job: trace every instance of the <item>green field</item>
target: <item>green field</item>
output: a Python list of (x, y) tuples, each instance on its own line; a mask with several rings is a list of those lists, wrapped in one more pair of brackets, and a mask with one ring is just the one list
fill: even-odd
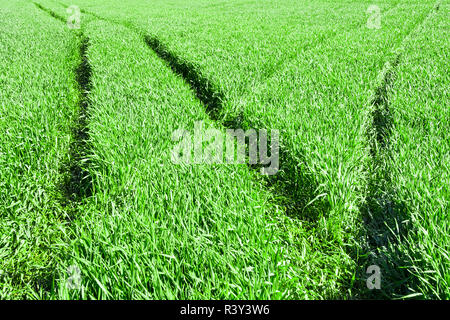
[[(450, 299), (449, 221), (450, 181), (449, 43), (449, 2), (442, 0), (379, 0), (375, 1), (287, 0), (106, 1), (0, 0), (0, 127), (3, 133), (0, 138), (0, 299)], [(279, 167), (274, 174), (264, 175), (260, 166), (245, 157), (245, 163), (178, 163), (173, 160), (175, 130), (195, 133), (200, 122), (205, 130), (278, 130), (280, 135)], [(375, 264), (381, 273), (380, 288), (369, 289), (367, 269)], [(67, 21), (75, 11), (66, 11), (72, 4), (81, 10), (80, 28), (71, 28)], [(380, 10), (380, 26), (370, 27), (372, 4)], [(198, 145), (194, 134), (193, 149), (208, 150), (204, 140)], [(235, 147), (252, 152), (250, 140)]]

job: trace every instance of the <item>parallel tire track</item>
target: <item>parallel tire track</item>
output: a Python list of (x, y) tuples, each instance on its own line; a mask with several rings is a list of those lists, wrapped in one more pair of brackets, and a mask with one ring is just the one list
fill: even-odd
[[(330, 207), (328, 202), (317, 194), (318, 185), (311, 173), (306, 171), (303, 159), (296, 159), (280, 144), (279, 154), (280, 164), (280, 170), (276, 175), (268, 176), (266, 180), (268, 186), (276, 198), (278, 203), (284, 207), (287, 215), (294, 218), (299, 218), (313, 223), (322, 215), (326, 215)], [(161, 41), (155, 36), (146, 34), (131, 23), (126, 23), (102, 17), (87, 10), (81, 9), (82, 13), (88, 14), (100, 20), (120, 25), (140, 35), (147, 46), (177, 74), (187, 83), (198, 99), (202, 103), (209, 118), (227, 129), (241, 129), (245, 130), (252, 128), (258, 131), (258, 126), (254, 124), (247, 124), (242, 115), (229, 119), (223, 113), (222, 103), (225, 99), (225, 94), (219, 90), (215, 84), (202, 74), (195, 65), (185, 60), (174, 53)], [(260, 170), (259, 166), (249, 165), (251, 169)], [(248, 149), (248, 141), (245, 145)], [(64, 4), (59, 3), (62, 7)]]
[[(392, 61), (386, 63), (379, 76), (380, 81), (374, 90), (373, 97), (369, 102), (370, 110), (368, 132), (367, 130), (368, 143), (372, 161), (369, 173), (368, 192), (366, 198), (366, 206), (360, 210), (366, 213), (365, 230), (369, 245), (369, 251), (376, 252), (378, 247), (391, 239), (387, 237), (391, 230), (389, 224), (387, 229), (385, 217), (394, 217), (402, 209), (392, 202), (393, 194), (389, 189), (390, 173), (385, 163), (389, 157), (389, 139), (392, 123), (389, 107), (389, 99), (388, 92), (395, 79), (395, 71), (410, 37), (414, 35), (434, 12), (439, 10), (440, 1), (430, 13), (411, 30), (402, 41)], [(222, 105), (225, 97), (210, 80), (203, 76), (193, 64), (184, 60), (169, 50), (167, 46), (155, 36), (145, 34), (131, 24), (127, 24), (100, 17), (86, 10), (82, 10), (83, 13), (89, 14), (99, 19), (113, 23), (120, 24), (141, 35), (146, 45), (162, 59), (176, 74), (180, 75), (191, 88), (202, 103), (211, 119), (218, 122), (228, 128), (234, 129), (242, 126), (245, 119), (235, 118), (223, 122)], [(281, 149), (282, 158), (287, 159), (281, 169), (285, 174), (280, 174), (275, 178), (270, 178), (269, 185), (275, 186), (274, 190), (280, 198), (286, 199), (288, 213), (296, 216), (307, 217), (314, 217), (318, 212), (323, 214), (328, 210), (329, 204), (321, 200), (316, 201), (316, 186), (313, 177), (301, 170), (292, 156), (286, 150)], [(314, 203), (309, 208), (306, 216), (304, 210), (308, 203)], [(375, 257), (374, 263), (387, 257)]]

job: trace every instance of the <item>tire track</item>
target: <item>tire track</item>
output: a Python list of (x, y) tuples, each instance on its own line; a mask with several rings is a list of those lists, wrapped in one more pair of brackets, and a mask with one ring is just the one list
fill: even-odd
[(70, 147), (70, 161), (67, 172), (69, 173), (64, 184), (64, 191), (67, 199), (73, 202), (81, 202), (83, 198), (88, 197), (92, 195), (92, 179), (88, 171), (89, 162), (85, 159), (89, 153), (89, 148), (88, 144), (89, 136), (88, 126), (89, 116), (89, 93), (91, 89), (91, 79), (92, 71), (87, 54), (89, 46), (89, 39), (80, 33), (80, 41), (79, 54), (81, 61), (76, 70), (76, 78), (79, 88), (79, 107), (78, 116), (72, 130), (73, 141)]
[(45, 7), (38, 3), (34, 2), (33, 3), (34, 5), (41, 10), (47, 13), (54, 18), (61, 21), (65, 23), (66, 21), (66, 19), (65, 18), (61, 16), (49, 9)]
[[(301, 218), (307, 221), (314, 221), (317, 219), (329, 209), (330, 205), (318, 197), (317, 192), (318, 186), (311, 174), (300, 168), (300, 164), (304, 163), (303, 159), (295, 162), (294, 158), (286, 148), (280, 146), (279, 154), (280, 162), (280, 170), (276, 175), (266, 177), (267, 185), (285, 209), (287, 214), (292, 217)], [(239, 116), (228, 120), (223, 113), (223, 108), (222, 104), (225, 99), (225, 94), (219, 90), (213, 83), (199, 72), (197, 67), (193, 64), (184, 60), (169, 50), (167, 46), (156, 37), (147, 35), (142, 35), (147, 46), (154, 52), (171, 68), (173, 72), (181, 76), (195, 94), (204, 107), (211, 120), (216, 122), (228, 129), (240, 129), (247, 130), (252, 128), (258, 131), (258, 127)], [(248, 165), (252, 170), (259, 170), (261, 165)], [(247, 155), (250, 143), (246, 142)]]
[[(89, 161), (86, 159), (89, 153), (89, 148), (88, 144), (89, 136), (88, 124), (89, 116), (89, 93), (91, 89), (91, 81), (92, 69), (89, 63), (88, 54), (89, 42), (89, 38), (84, 35), (82, 31), (76, 31), (79, 42), (79, 50), (78, 54), (80, 61), (75, 71), (75, 79), (77, 83), (79, 93), (78, 104), (78, 113), (71, 129), (72, 140), (69, 147), (69, 159), (60, 169), (62, 177), (61, 190), (62, 197), (61, 202), (68, 212), (69, 216), (74, 216), (77, 212), (77, 206), (83, 199), (92, 195), (92, 178), (89, 173)], [(65, 18), (38, 3), (33, 2), (37, 8), (47, 13), (52, 17), (64, 23), (67, 22)]]
[[(280, 145), (279, 152), (280, 166), (279, 171), (276, 175), (268, 176), (265, 180), (267, 186), (271, 191), (279, 205), (285, 208), (286, 214), (293, 218), (299, 218), (307, 222), (313, 223), (323, 215), (327, 214), (331, 206), (325, 199), (318, 194), (319, 186), (311, 172), (306, 171), (305, 162), (302, 155), (295, 157), (284, 147)], [(215, 84), (201, 73), (196, 65), (185, 60), (173, 52), (158, 37), (147, 34), (132, 24), (114, 20), (102, 17), (85, 9), (80, 9), (82, 13), (88, 14), (100, 20), (120, 25), (140, 35), (146, 45), (163, 61), (168, 65), (174, 73), (180, 76), (191, 89), (204, 108), (210, 119), (227, 129), (241, 129), (246, 130), (252, 128), (258, 131), (259, 127), (257, 124), (249, 123), (240, 115), (230, 119), (223, 112), (223, 103), (225, 99), (225, 94), (219, 90)], [(252, 170), (259, 170), (262, 166), (248, 164)], [(249, 144), (246, 140), (247, 155)], [(62, 6), (66, 7), (64, 3), (58, 2)]]
[[(393, 253), (386, 252), (386, 248), (394, 243), (401, 242), (405, 234), (409, 231), (406, 224), (402, 223), (406, 218), (404, 205), (395, 201), (395, 191), (392, 187), (392, 177), (389, 163), (391, 158), (390, 138), (393, 127), (393, 121), (390, 109), (389, 93), (394, 86), (397, 66), (401, 63), (401, 59), (411, 39), (419, 32), (426, 23), (439, 9), (440, 1), (438, 1), (426, 16), (413, 27), (409, 33), (405, 36), (400, 45), (395, 51), (394, 57), (391, 61), (387, 61), (378, 76), (377, 83), (369, 103), (368, 127), (366, 132), (371, 161), (367, 170), (368, 174), (368, 183), (364, 207), (359, 209), (363, 213), (364, 227), (362, 231), (366, 240), (365, 249), (369, 253), (366, 261), (362, 261), (363, 266), (377, 265), (386, 271), (384, 277), (385, 287), (378, 293), (372, 293), (368, 296), (381, 296), (391, 298), (395, 294), (406, 295), (408, 291), (408, 282), (404, 280), (408, 278), (407, 270), (400, 269), (406, 260), (399, 252)], [(365, 274), (361, 270), (361, 277), (365, 279)], [(361, 290), (367, 291), (366, 287)]]

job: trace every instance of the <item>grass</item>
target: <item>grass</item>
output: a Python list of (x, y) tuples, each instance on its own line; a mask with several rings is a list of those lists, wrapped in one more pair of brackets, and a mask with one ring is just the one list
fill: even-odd
[[(299, 251), (294, 245), (284, 250), (286, 238), (278, 228), (277, 220), (286, 220), (256, 175), (246, 166), (221, 166), (211, 167), (207, 165), (180, 167), (170, 161), (171, 132), (180, 126), (192, 131), (194, 120), (203, 120), (211, 126), (205, 109), (182, 79), (175, 76), (137, 34), (133, 35), (126, 29), (99, 22), (86, 28), (91, 40), (90, 62), (94, 66), (93, 89), (90, 95), (90, 133), (92, 148), (92, 175), (94, 182), (94, 198), (89, 200), (84, 210), (93, 212), (76, 220), (78, 240), (73, 243), (74, 261), (83, 271), (87, 295), (83, 298), (279, 298), (300, 293), (312, 295), (306, 281), (295, 282), (289, 279), (288, 251)], [(291, 229), (297, 234), (307, 234), (300, 223), (287, 221), (283, 229)], [(112, 92), (103, 86), (105, 79), (116, 89)], [(130, 49), (124, 53), (123, 45)], [(115, 40), (118, 33), (122, 36)]]
[(406, 296), (426, 298), (449, 297), (448, 253), (449, 245), (448, 239), (441, 236), (448, 233), (448, 223), (445, 212), (448, 212), (448, 193), (449, 177), (448, 173), (449, 145), (445, 142), (449, 137), (444, 128), (449, 119), (445, 104), (448, 99), (448, 90), (442, 85), (448, 81), (448, 76), (440, 71), (446, 69), (448, 63), (444, 57), (449, 44), (440, 30), (444, 30), (448, 24), (445, 19), (445, 15), (439, 13), (448, 11), (448, 5), (441, 4), (440, 9), (430, 13), (429, 17), (417, 32), (415, 37), (411, 37), (392, 76), (393, 80), (387, 87), (386, 93), (390, 122), (386, 145), (379, 147), (380, 162), (376, 171), (385, 173), (377, 178), (385, 184), (378, 192), (378, 207), (386, 207), (385, 202), (389, 203), (389, 210), (382, 210), (382, 216), (373, 216), (378, 238), (375, 256), (391, 273), (392, 284), (384, 290), (387, 297), (396, 291)]
[[(59, 148), (64, 169), (48, 160), (47, 167), (55, 171), (51, 178), (65, 183), (65, 202), (52, 201), (70, 221), (59, 228), (58, 246), (45, 249), (52, 261), (45, 270), (53, 275), (45, 289), (31, 290), (37, 281), (30, 280), (23, 297), (106, 299), (170, 299), (247, 298), (253, 299), (394, 298), (448, 298), (448, 239), (439, 235), (448, 233), (445, 216), (448, 206), (448, 167), (448, 145), (444, 125), (448, 121), (442, 103), (447, 96), (446, 58), (436, 59), (445, 55), (446, 40), (435, 24), (445, 27), (445, 5), (435, 8), (436, 1), (380, 1), (383, 28), (375, 31), (366, 27), (368, 1), (336, 4), (330, 1), (233, 1), (222, 5), (200, 0), (188, 4), (177, 1), (152, 3), (137, 1), (78, 1), (83, 13), (82, 31), (60, 34), (71, 47), (55, 54), (70, 57), (60, 70), (71, 86), (62, 89), (73, 98), (70, 119), (63, 125), (69, 137), (65, 148)], [(179, 127), (192, 131), (197, 119), (212, 128), (265, 128), (282, 130), (281, 171), (273, 178), (264, 178), (249, 165), (174, 165), (170, 159), (171, 133)], [(40, 13), (40, 20), (64, 27), (65, 3), (48, 0), (29, 8)], [(374, 262), (382, 267), (382, 291), (371, 292), (365, 286), (365, 269)], [(67, 268), (76, 264), (82, 272), (82, 290), (67, 290)], [(425, 158), (415, 146), (421, 140), (433, 158)], [(28, 247), (18, 251), (30, 256), (32, 249)], [(410, 125), (420, 112), (420, 124)], [(409, 88), (424, 88), (422, 95)], [(11, 254), (6, 261), (15, 262)], [(429, 118), (422, 113), (429, 109)]]
[(2, 71), (0, 78), (2, 89), (0, 103), (0, 127), (3, 133), (0, 144), (0, 293), (1, 299), (12, 298), (32, 297), (50, 289), (55, 273), (58, 248), (67, 242), (67, 216), (62, 204), (63, 197), (60, 187), (64, 177), (63, 165), (68, 160), (68, 151), (71, 138), (70, 127), (76, 114), (78, 97), (76, 83), (72, 77), (78, 58), (76, 51), (76, 39), (57, 21), (47, 18), (47, 14), (36, 10), (34, 5), (25, 1), (19, 1), (14, 3), (2, 2), (0, 14), (8, 19), (2, 19), (0, 49)]

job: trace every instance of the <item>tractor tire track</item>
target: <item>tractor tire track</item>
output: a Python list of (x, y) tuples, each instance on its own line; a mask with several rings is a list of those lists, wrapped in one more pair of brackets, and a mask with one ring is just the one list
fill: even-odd
[(81, 61), (76, 70), (76, 78), (79, 88), (80, 94), (78, 116), (72, 130), (73, 140), (70, 149), (70, 156), (71, 160), (67, 171), (69, 174), (64, 185), (64, 191), (67, 199), (73, 202), (81, 202), (83, 198), (88, 197), (92, 195), (92, 179), (88, 172), (89, 162), (85, 159), (89, 153), (89, 148), (88, 144), (89, 136), (88, 126), (89, 116), (89, 93), (91, 89), (91, 80), (92, 71), (87, 54), (89, 46), (89, 39), (82, 34), (80, 36), (80, 43), (79, 54)]
[[(88, 124), (89, 116), (89, 93), (91, 89), (91, 81), (92, 69), (89, 63), (88, 54), (89, 42), (89, 38), (84, 35), (82, 31), (76, 31), (79, 41), (78, 56), (80, 60), (78, 65), (75, 70), (75, 78), (78, 88), (78, 113), (74, 121), (71, 131), (72, 140), (69, 147), (69, 160), (60, 169), (62, 177), (61, 190), (62, 197), (61, 202), (66, 209), (69, 217), (75, 216), (77, 212), (77, 206), (83, 199), (92, 195), (92, 179), (89, 173), (89, 161), (86, 159), (89, 153), (89, 148), (88, 144), (89, 136)], [(66, 19), (49, 9), (33, 1), (37, 8), (47, 13), (52, 17), (66, 24)]]
[[(370, 264), (381, 264), (388, 257), (375, 255), (379, 247), (390, 241), (389, 233), (395, 224), (386, 223), (386, 217), (393, 217), (402, 211), (401, 207), (393, 202), (394, 195), (390, 189), (390, 173), (387, 167), (382, 165), (388, 160), (389, 146), (389, 140), (392, 124), (391, 115), (389, 109), (389, 97), (388, 93), (395, 80), (395, 71), (410, 37), (416, 33), (434, 11), (440, 10), (438, 3), (431, 12), (414, 26), (401, 42), (393, 59), (385, 64), (379, 75), (380, 81), (374, 90), (373, 97), (369, 102), (370, 110), (367, 133), (369, 150), (372, 159), (369, 169), (368, 190), (366, 194), (365, 206), (360, 208), (364, 218), (363, 236), (367, 239)], [(304, 171), (301, 166), (303, 159), (294, 158), (285, 148), (280, 147), (280, 157), (284, 160), (278, 174), (267, 179), (267, 184), (281, 205), (285, 206), (287, 215), (311, 222), (312, 229), (317, 220), (322, 215), (326, 215), (331, 205), (317, 194), (318, 185), (311, 173)], [(86, 10), (82, 10), (83, 13), (89, 14), (98, 19), (121, 25), (140, 35), (147, 46), (177, 74), (182, 77), (204, 106), (210, 118), (227, 128), (232, 129), (241, 128), (246, 129), (243, 124), (247, 122), (240, 116), (227, 120), (223, 112), (224, 93), (219, 91), (215, 85), (199, 71), (198, 67), (192, 63), (185, 60), (170, 50), (158, 37), (146, 34), (132, 24), (101, 17)], [(354, 288), (362, 297), (367, 296), (367, 290), (364, 279)], [(368, 263), (352, 253), (359, 265), (368, 265)], [(361, 272), (357, 278), (366, 279), (365, 273)], [(395, 9), (399, 5), (398, 1), (388, 12)], [(381, 293), (388, 297), (392, 293)], [(250, 127), (255, 124), (246, 124)], [(405, 289), (407, 284), (402, 284)]]
[[(275, 175), (269, 176), (265, 179), (267, 186), (274, 196), (278, 204), (285, 208), (286, 214), (292, 218), (298, 218), (309, 223), (314, 227), (314, 223), (323, 215), (327, 214), (331, 207), (329, 203), (317, 193), (319, 186), (312, 173), (308, 172), (302, 155), (295, 157), (281, 144), (279, 150), (280, 165), (279, 172)], [(230, 119), (223, 114), (223, 104), (226, 95), (218, 89), (216, 85), (201, 73), (196, 65), (185, 60), (170, 50), (160, 39), (155, 36), (147, 34), (133, 24), (102, 17), (85, 9), (80, 9), (82, 13), (90, 15), (100, 20), (120, 25), (141, 36), (145, 44), (176, 74), (180, 76), (191, 89), (204, 108), (210, 119), (227, 129), (241, 129), (245, 130), (252, 128), (258, 131), (258, 126), (252, 123), (248, 124), (241, 115)], [(248, 164), (252, 170), (259, 170), (262, 166)], [(248, 140), (245, 146), (248, 150)], [(62, 6), (66, 6), (62, 3), (58, 2)]]
[[(406, 259), (399, 254), (396, 261), (385, 249), (391, 244), (398, 242), (408, 233), (407, 225), (401, 222), (406, 219), (404, 205), (395, 201), (395, 191), (392, 187), (392, 177), (389, 163), (391, 158), (390, 139), (393, 128), (393, 121), (390, 109), (389, 93), (394, 86), (397, 66), (399, 65), (411, 39), (419, 32), (426, 23), (439, 9), (440, 1), (438, 1), (427, 15), (420, 21), (412, 27), (410, 32), (405, 36), (400, 45), (395, 51), (395, 55), (391, 61), (386, 62), (378, 76), (377, 83), (369, 103), (368, 127), (366, 132), (370, 156), (370, 163), (367, 169), (368, 175), (368, 181), (364, 207), (359, 208), (363, 215), (364, 226), (362, 232), (366, 239), (367, 261), (363, 261), (363, 266), (378, 265), (384, 270), (391, 270), (385, 273), (385, 283), (392, 283), (378, 293), (370, 293), (369, 297), (383, 297), (391, 298), (395, 295), (406, 295), (408, 291), (408, 284), (404, 281), (408, 276), (405, 271), (401, 269), (401, 265), (396, 265)], [(362, 296), (366, 297), (367, 288), (361, 288)], [(361, 277), (365, 278), (364, 270), (361, 270)]]
[(62, 22), (66, 23), (66, 19), (63, 17), (59, 15), (53, 11), (45, 7), (38, 3), (34, 2), (32, 3), (39, 9), (47, 13), (54, 18)]
[[(304, 163), (304, 161), (295, 161), (293, 157), (286, 148), (280, 145), (279, 154), (279, 158), (284, 160), (279, 163), (281, 163), (280, 170), (276, 175), (266, 177), (267, 185), (286, 210), (287, 215), (291, 217), (301, 218), (302, 220), (313, 222), (318, 219), (320, 214), (324, 214), (329, 208), (329, 204), (319, 198), (316, 191), (318, 186), (311, 174), (300, 169), (300, 163)], [(228, 129), (240, 129), (247, 130), (253, 127), (257, 132), (259, 128), (251, 124), (244, 125), (247, 121), (240, 116), (228, 120), (223, 113), (223, 108), (222, 104), (225, 99), (225, 94), (219, 90), (212, 82), (198, 71), (198, 67), (191, 63), (184, 60), (169, 50), (167, 46), (160, 41), (157, 37), (145, 35), (143, 37), (148, 47), (154, 52), (171, 68), (174, 73), (182, 77), (189, 86), (199, 100), (204, 106), (206, 112), (211, 119)], [(252, 170), (259, 170), (261, 166), (248, 164)], [(249, 145), (247, 141), (246, 146), (247, 152)]]

